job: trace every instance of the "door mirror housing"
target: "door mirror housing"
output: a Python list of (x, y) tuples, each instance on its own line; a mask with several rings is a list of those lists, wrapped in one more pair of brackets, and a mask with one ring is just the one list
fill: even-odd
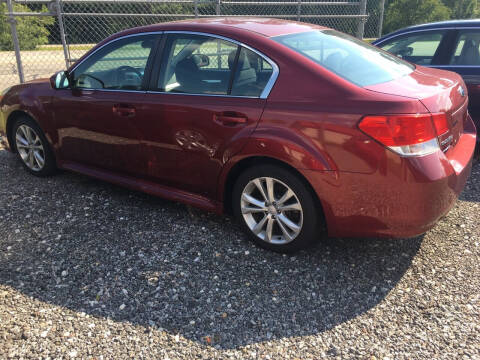
[(50, 82), (53, 89), (65, 89), (70, 88), (71, 83), (70, 85), (69, 74), (65, 71), (59, 71), (50, 78)]
[(195, 54), (191, 56), (193, 57), (196, 62), (199, 68), (200, 67), (205, 67), (209, 66), (210, 62), (209, 58), (207, 55), (201, 54)]
[(403, 58), (410, 56), (413, 54), (413, 50), (415, 50), (411, 47), (407, 47), (398, 51), (396, 54), (398, 57)]

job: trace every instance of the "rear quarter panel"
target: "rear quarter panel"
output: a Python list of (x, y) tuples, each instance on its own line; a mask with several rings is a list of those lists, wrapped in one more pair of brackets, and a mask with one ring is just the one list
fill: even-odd
[[(302, 173), (311, 171), (324, 174), (328, 183), (335, 188), (342, 173), (351, 173), (372, 174), (378, 171), (383, 174), (387, 164), (391, 159), (391, 152), (358, 129), (358, 124), (363, 116), (368, 115), (391, 113), (424, 113), (428, 111), (419, 100), (404, 97), (372, 92), (352, 84), (322, 68), (308, 59), (293, 53), (288, 56), (275, 58), (280, 69), (280, 75), (268, 99), (259, 124), (240, 153), (226, 163), (219, 182), (221, 190), (229, 171), (238, 161), (251, 157), (267, 157), (281, 161), (295, 168)], [(322, 194), (317, 193), (322, 201)], [(291, 50), (285, 48), (286, 53)]]
[(280, 75), (269, 97), (261, 119), (242, 154), (256, 154), (265, 153), (286, 162), (299, 169), (372, 173), (377, 169), (383, 151), (379, 151), (378, 145), (358, 129), (358, 123), (364, 115), (391, 113), (423, 113), (428, 111), (418, 100), (399, 96), (371, 92), (349, 82), (322, 68), (317, 64), (285, 47), (286, 57), (279, 63)]

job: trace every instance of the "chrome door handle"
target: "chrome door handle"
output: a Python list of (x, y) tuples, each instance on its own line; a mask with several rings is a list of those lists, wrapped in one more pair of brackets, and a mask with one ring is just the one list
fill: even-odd
[(135, 107), (127, 105), (121, 104), (115, 104), (112, 109), (113, 113), (118, 116), (127, 117), (131, 117), (135, 116), (136, 112)]
[(246, 124), (248, 120), (246, 116), (242, 115), (230, 115), (216, 114), (214, 118), (216, 122), (225, 125), (229, 126), (233, 126), (242, 124)]

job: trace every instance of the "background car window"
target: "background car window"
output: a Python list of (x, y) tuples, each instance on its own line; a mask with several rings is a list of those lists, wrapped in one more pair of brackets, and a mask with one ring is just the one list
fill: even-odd
[(400, 36), (381, 44), (380, 47), (384, 50), (389, 52), (401, 58), (415, 63), (421, 65), (430, 65), (442, 41), (446, 31), (436, 31), (427, 33), (423, 32), (415, 34), (409, 34), (404, 36)]
[(155, 35), (147, 35), (143, 36), (137, 36), (115, 41), (101, 49), (77, 67), (74, 72), (74, 86), (78, 88), (101, 89), (132, 90), (141, 90), (147, 62), (155, 42)]
[(454, 47), (455, 50), (450, 60), (450, 65), (473, 65), (480, 66), (480, 31), (469, 31), (467, 32), (460, 32), (457, 39), (456, 43)]
[(273, 37), (274, 40), (286, 46), (311, 59), (320, 65), (335, 73), (341, 77), (351, 82), (360, 86), (366, 86), (390, 81), (408, 74), (414, 70), (414, 66), (392, 55), (386, 53), (376, 48), (348, 35), (332, 30), (326, 30), (322, 31), (315, 31), (296, 34)]
[(162, 65), (163, 72), (159, 78), (158, 87), (161, 91), (181, 93), (200, 94), (214, 94), (227, 95), (232, 72), (233, 60), (234, 59), (238, 48), (236, 44), (216, 38), (205, 36), (186, 34), (179, 34), (177, 35), (170, 35), (167, 40), (164, 54), (167, 54)]
[(259, 55), (249, 49), (241, 48), (236, 67), (234, 80), (232, 86), (231, 95), (238, 96), (242, 96), (259, 97), (271, 76), (273, 71), (272, 66)]

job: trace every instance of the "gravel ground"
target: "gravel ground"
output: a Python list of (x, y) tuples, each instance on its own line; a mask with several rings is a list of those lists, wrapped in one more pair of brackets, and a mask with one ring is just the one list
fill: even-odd
[(103, 358), (210, 359), (214, 358), (311, 359), (327, 358), (344, 359), (480, 359), (480, 162), (476, 163), (467, 188), (452, 211), (423, 237), (399, 240), (346, 239), (332, 240), (294, 256), (284, 256), (258, 249), (249, 243), (230, 217), (221, 217), (66, 172), (48, 179), (39, 179), (27, 174), (13, 155), (0, 148), (0, 358)]

